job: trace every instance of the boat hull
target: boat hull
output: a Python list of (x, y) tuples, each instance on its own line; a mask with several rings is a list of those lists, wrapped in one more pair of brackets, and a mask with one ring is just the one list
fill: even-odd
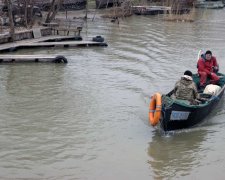
[(132, 9), (133, 13), (137, 15), (152, 15), (165, 14), (170, 13), (168, 12), (172, 9), (170, 7), (162, 6), (133, 6)]
[(198, 8), (215, 9), (219, 9), (224, 8), (224, 3), (221, 1), (196, 1), (194, 4), (195, 7)]
[(205, 118), (217, 105), (223, 96), (224, 92), (225, 86), (223, 86), (219, 94), (209, 99), (208, 103), (196, 106), (197, 105), (192, 105), (186, 106), (176, 103), (172, 103), (169, 107), (164, 105), (162, 107), (160, 122), (160, 126), (164, 131), (168, 131), (193, 127), (194, 126), (202, 122)]

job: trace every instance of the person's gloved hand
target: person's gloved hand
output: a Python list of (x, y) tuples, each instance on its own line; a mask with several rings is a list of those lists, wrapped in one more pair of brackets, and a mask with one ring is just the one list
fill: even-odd
[(213, 72), (210, 73), (211, 77), (212, 76), (216, 74)]
[(219, 69), (217, 66), (213, 66), (213, 72), (217, 73)]

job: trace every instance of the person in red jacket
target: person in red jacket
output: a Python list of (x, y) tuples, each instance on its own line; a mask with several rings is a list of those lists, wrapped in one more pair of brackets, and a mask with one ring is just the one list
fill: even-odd
[(198, 69), (198, 73), (200, 77), (200, 89), (204, 88), (206, 85), (207, 78), (210, 78), (210, 84), (216, 84), (219, 80), (219, 78), (216, 73), (218, 72), (219, 68), (217, 61), (215, 56), (212, 56), (212, 53), (209, 49), (204, 55), (203, 53), (201, 57), (198, 61), (197, 65)]

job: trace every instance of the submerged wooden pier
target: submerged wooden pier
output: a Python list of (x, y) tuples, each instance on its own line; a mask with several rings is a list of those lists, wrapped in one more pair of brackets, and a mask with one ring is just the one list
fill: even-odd
[(65, 56), (59, 55), (41, 54), (43, 55), (21, 55), (1, 54), (3, 53), (15, 51), (19, 49), (34, 48), (51, 47), (55, 47), (64, 48), (80, 46), (84, 47), (95, 46), (109, 46), (104, 42), (104, 38), (100, 37), (102, 38), (95, 40), (97, 38), (93, 38), (91, 42), (91, 40), (85, 40), (84, 42), (80, 36), (62, 36), (56, 35), (58, 36), (46, 36), (38, 38), (24, 40), (16, 41), (8, 43), (0, 44), (0, 63), (9, 62), (45, 62), (62, 63), (66, 63), (68, 62)]
[(45, 47), (70, 47), (81, 46), (85, 47), (94, 46), (108, 46), (107, 43), (103, 42), (88, 41), (78, 40), (75, 39), (74, 36), (49, 36), (47, 37), (42, 37), (37, 39), (33, 39), (18, 41), (11, 43), (0, 44), (0, 53), (5, 52), (11, 52), (19, 49), (28, 48), (35, 48), (40, 47), (38, 48)]
[(41, 42), (29, 44), (20, 44), (22, 45), (15, 47), (19, 49), (19, 48), (23, 48), (40, 47), (67, 47), (82, 46), (86, 47), (91, 46), (107, 46), (107, 44), (105, 43), (100, 42), (86, 41), (64, 41), (60, 42)]
[(61, 55), (48, 55), (42, 54), (44, 55), (0, 55), (0, 63), (11, 62), (45, 62), (62, 63), (66, 63), (68, 62), (66, 58), (67, 57), (65, 57)]

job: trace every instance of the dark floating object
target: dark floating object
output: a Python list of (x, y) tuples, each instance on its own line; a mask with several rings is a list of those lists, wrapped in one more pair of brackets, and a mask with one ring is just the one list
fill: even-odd
[(97, 36), (92, 39), (94, 42), (104, 42), (104, 38), (100, 36)]

